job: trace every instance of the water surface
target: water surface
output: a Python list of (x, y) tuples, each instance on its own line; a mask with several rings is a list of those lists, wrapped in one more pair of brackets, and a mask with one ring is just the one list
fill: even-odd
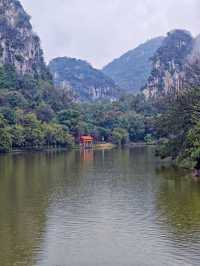
[(136, 147), (131, 149), (103, 151), (88, 151), (84, 153), (79, 151), (11, 154), (0, 157), (0, 265), (5, 266), (20, 265), (29, 266), (123, 266), (200, 265), (200, 185), (191, 180), (184, 171), (178, 170), (172, 167), (169, 162), (163, 162), (154, 157), (153, 148)]

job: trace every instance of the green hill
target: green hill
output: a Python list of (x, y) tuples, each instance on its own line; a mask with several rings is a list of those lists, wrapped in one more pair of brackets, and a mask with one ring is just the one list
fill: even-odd
[(112, 62), (103, 68), (103, 72), (114, 80), (117, 85), (122, 89), (132, 93), (136, 93), (140, 91), (140, 90), (146, 83), (151, 72), (152, 68), (151, 58), (155, 53), (162, 43), (164, 38), (162, 37), (158, 37), (147, 42), (128, 52)]
[(55, 86), (58, 89), (65, 89), (73, 92), (76, 98), (80, 100), (93, 100), (107, 98), (111, 99), (115, 97), (117, 92), (117, 87), (111, 78), (107, 77), (103, 72), (94, 68), (88, 63), (86, 61), (80, 60), (73, 58), (64, 57), (60, 58), (56, 58), (51, 61), (49, 65), (49, 68), (53, 77)]

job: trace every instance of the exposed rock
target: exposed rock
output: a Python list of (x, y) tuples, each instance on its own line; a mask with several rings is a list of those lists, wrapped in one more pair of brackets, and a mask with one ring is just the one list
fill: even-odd
[(66, 107), (68, 103), (72, 100), (71, 95), (64, 91), (56, 91), (53, 85), (52, 77), (44, 61), (39, 37), (33, 32), (29, 16), (27, 15), (19, 1), (15, 0), (0, 0), (0, 102), (1, 108), (7, 107), (14, 108), (19, 108), (27, 111), (45, 108), (45, 110), (60, 110)]
[(33, 33), (29, 15), (27, 15), (19, 1), (15, 0), (0, 0), (0, 65), (10, 65), (14, 66), (18, 74), (27, 74), (37, 76), (46, 75), (48, 71), (45, 65), (43, 57), (43, 53), (40, 46), (40, 40), (38, 36)]
[(188, 57), (185, 67), (185, 84), (186, 88), (200, 86), (200, 35), (194, 40), (194, 44), (193, 49), (191, 53)]
[(193, 48), (191, 55), (190, 54), (189, 58), (192, 62), (193, 59), (195, 62), (196, 58), (200, 58), (200, 35), (199, 35), (195, 38)]
[(57, 89), (64, 89), (68, 91), (72, 91), (74, 93), (74, 97), (79, 100), (94, 100), (108, 98), (106, 99), (114, 100), (117, 95), (118, 88), (112, 80), (101, 72), (101, 71), (94, 68), (88, 63), (84, 61), (71, 58), (63, 57), (61, 58), (57, 58), (51, 61), (49, 65), (49, 68), (53, 77), (55, 85)]
[(187, 68), (189, 64), (189, 59), (193, 50), (194, 44), (194, 40), (190, 32), (183, 30), (176, 30), (169, 32), (162, 45), (155, 54), (152, 59), (153, 63), (153, 69), (146, 85), (143, 91), (147, 98), (156, 98), (162, 96), (170, 95), (174, 95), (180, 92), (185, 86), (185, 84), (187, 73), (186, 67)]

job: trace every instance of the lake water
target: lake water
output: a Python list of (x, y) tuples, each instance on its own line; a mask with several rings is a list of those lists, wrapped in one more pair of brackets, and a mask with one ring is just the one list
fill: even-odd
[(172, 167), (169, 162), (163, 162), (154, 157), (153, 148), (138, 147), (130, 149), (103, 151), (86, 151), (26, 153), (0, 155), (0, 265), (5, 266), (126, 266), (200, 265), (200, 185), (187, 176), (185, 172)]

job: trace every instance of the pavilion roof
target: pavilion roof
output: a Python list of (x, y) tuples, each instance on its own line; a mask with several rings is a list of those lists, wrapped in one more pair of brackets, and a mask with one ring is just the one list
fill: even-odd
[(94, 138), (91, 136), (81, 136), (81, 140), (86, 141), (93, 141)]

